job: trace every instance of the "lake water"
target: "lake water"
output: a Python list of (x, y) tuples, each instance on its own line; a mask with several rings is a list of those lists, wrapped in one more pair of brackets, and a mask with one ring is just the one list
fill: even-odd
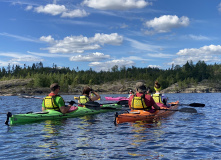
[[(115, 112), (111, 112), (94, 115), (55, 121), (49, 120), (36, 123), (12, 126), (7, 127), (4, 123), (6, 119), (6, 113), (9, 111), (13, 113), (25, 113), (31, 111), (37, 112), (41, 110), (41, 104), (42, 100), (38, 99), (28, 99), (20, 98), (16, 96), (0, 97), (1, 112), (0, 117), (1, 124), (0, 137), (0, 159), (14, 159), (18, 160), (31, 159), (63, 159), (90, 160), (100, 159), (104, 160), (113, 159), (142, 159), (160, 159), (164, 160), (195, 159), (204, 160), (221, 159), (221, 114), (220, 110), (221, 102), (221, 93), (194, 93), (192, 94), (165, 94), (169, 97), (169, 101), (174, 101), (179, 100), (181, 104), (202, 103), (206, 105), (204, 108), (195, 108), (199, 113), (192, 114), (190, 113), (176, 112), (172, 115), (155, 123), (125, 123), (115, 126), (113, 122)], [(128, 96), (126, 95), (102, 95), (101, 103), (108, 103), (104, 97), (107, 96)], [(74, 95), (65, 95), (63, 99), (68, 100), (73, 99)], [(189, 107), (189, 106), (182, 105), (178, 108)]]

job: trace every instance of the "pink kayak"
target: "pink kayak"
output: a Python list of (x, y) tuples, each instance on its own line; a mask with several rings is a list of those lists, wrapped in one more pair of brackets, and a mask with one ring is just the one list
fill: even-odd
[(116, 101), (129, 100), (127, 97), (105, 97), (106, 100), (111, 101)]

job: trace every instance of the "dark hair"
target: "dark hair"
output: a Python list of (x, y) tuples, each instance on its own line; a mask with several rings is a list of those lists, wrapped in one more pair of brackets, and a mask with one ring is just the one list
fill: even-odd
[(154, 87), (156, 88), (160, 88), (161, 86), (158, 81), (155, 81), (155, 83)]
[(84, 88), (82, 94), (83, 95), (84, 94), (89, 95), (89, 94), (91, 90), (91, 88), (87, 86), (85, 87)]
[(50, 85), (50, 87), (51, 91), (55, 91), (56, 89), (60, 88), (59, 84), (58, 83), (54, 83)]

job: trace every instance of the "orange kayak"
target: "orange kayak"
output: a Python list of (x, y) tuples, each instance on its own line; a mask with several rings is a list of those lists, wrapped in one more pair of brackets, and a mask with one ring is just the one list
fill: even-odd
[[(128, 113), (125, 113), (118, 115), (118, 113), (116, 113), (115, 118), (115, 124), (118, 124), (126, 122), (134, 122), (138, 121), (153, 122), (158, 120), (164, 117), (166, 117), (174, 113), (175, 112), (178, 107), (179, 101), (174, 102), (170, 103), (172, 105), (169, 108), (163, 105), (159, 105), (161, 109), (165, 109), (163, 110), (157, 110), (157, 111), (153, 113), (147, 112), (149, 111), (139, 110), (132, 110)], [(175, 111), (171, 111), (174, 110), (176, 110)]]

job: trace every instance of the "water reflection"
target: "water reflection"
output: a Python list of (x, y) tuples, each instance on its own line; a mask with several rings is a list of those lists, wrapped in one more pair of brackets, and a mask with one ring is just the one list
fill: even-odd
[(63, 156), (61, 156), (63, 153), (61, 148), (59, 147), (63, 145), (62, 144), (60, 140), (59, 142), (59, 136), (61, 135), (62, 127), (60, 127), (64, 125), (65, 120), (48, 120), (44, 121), (44, 127), (42, 131), (42, 137), (45, 137), (39, 143), (38, 147), (43, 148), (42, 153), (45, 156), (43, 157), (52, 158), (58, 158)]
[[(163, 157), (163, 155), (157, 152), (152, 150), (151, 148), (159, 148), (163, 146), (164, 142), (163, 140), (160, 144), (161, 138), (166, 133), (158, 128), (161, 128), (162, 122), (160, 119), (159, 121), (151, 122), (139, 121), (132, 123), (134, 122), (129, 123), (132, 128), (131, 133), (133, 133), (131, 138), (130, 136), (130, 143), (131, 147), (128, 150), (128, 155), (139, 158), (144, 157), (151, 157), (151, 159), (159, 159), (159, 157)], [(147, 148), (144, 150), (140, 150), (140, 148)], [(153, 147), (148, 147), (151, 146)]]

